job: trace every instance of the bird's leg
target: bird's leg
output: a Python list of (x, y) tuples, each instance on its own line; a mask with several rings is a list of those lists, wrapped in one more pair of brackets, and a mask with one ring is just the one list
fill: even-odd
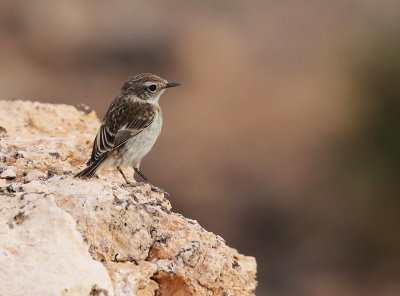
[(158, 192), (168, 195), (170, 194), (161, 188), (154, 186), (145, 176), (139, 169), (138, 167), (134, 167), (134, 170), (144, 179), (146, 183), (150, 185), (152, 190)]
[(118, 166), (117, 168), (120, 173), (124, 179), (126, 183), (125, 186), (132, 186), (133, 183), (129, 181), (125, 175), (120, 167)]
[(135, 171), (146, 181), (144, 182), (133, 182), (129, 181), (125, 175), (120, 167), (117, 167), (118, 171), (120, 172), (126, 183), (127, 184), (123, 184), (124, 187), (134, 187), (138, 186), (149, 185), (151, 186), (151, 190), (165, 194), (169, 195), (168, 192), (167, 192), (162, 189), (151, 184), (151, 182), (138, 170), (140, 169), (135, 168)]
[(127, 184), (131, 183), (129, 181), (126, 177), (121, 168), (118, 166), (117, 168), (120, 173), (124, 179), (126, 183)]
[(151, 183), (144, 175), (139, 169), (140, 168), (135, 167), (134, 169), (147, 183), (151, 184)]
[(120, 167), (117, 167), (118, 171), (120, 172), (126, 183), (126, 184), (121, 185), (126, 187), (130, 186), (128, 187), (133, 187), (145, 185), (148, 183), (144, 182), (133, 182), (129, 181), (125, 175)]

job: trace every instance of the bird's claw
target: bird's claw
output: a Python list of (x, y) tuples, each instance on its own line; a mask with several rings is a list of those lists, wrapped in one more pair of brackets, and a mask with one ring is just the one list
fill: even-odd
[(127, 182), (127, 183), (120, 185), (123, 187), (135, 187), (139, 186), (150, 185), (152, 191), (161, 193), (169, 196), (169, 193), (164, 190), (161, 188), (155, 186), (151, 184), (144, 182)]
[(126, 182), (126, 183), (121, 185), (121, 187), (135, 187), (140, 186), (149, 185), (148, 183), (144, 182)]
[(155, 186), (151, 185), (151, 190), (157, 192), (164, 194), (168, 196), (171, 195), (163, 189)]

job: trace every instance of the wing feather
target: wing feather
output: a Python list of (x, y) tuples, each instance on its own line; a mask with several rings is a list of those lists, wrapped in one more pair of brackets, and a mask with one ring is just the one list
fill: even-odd
[(120, 147), (126, 143), (130, 138), (135, 136), (141, 132), (142, 131), (134, 130), (121, 130), (123, 131), (119, 131), (115, 139), (114, 145), (114, 149), (116, 149)]
[(100, 159), (105, 154), (124, 145), (130, 138), (135, 136), (152, 123), (156, 113), (156, 109), (152, 104), (135, 102), (127, 105), (125, 101), (125, 104), (110, 106), (110, 110), (108, 111), (98, 132), (94, 141), (92, 154), (87, 164), (88, 165)]

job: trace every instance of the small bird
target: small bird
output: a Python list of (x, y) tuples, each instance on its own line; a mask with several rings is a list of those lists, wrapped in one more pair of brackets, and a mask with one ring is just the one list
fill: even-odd
[[(141, 161), (146, 154), (151, 150), (161, 131), (163, 121), (161, 108), (158, 103), (161, 96), (167, 88), (178, 86), (181, 83), (173, 82), (169, 82), (151, 73), (147, 73), (137, 75), (125, 82), (119, 93), (109, 107), (108, 111), (105, 115), (94, 141), (91, 157), (87, 163), (87, 167), (74, 176), (76, 177), (86, 179), (92, 178), (99, 168), (107, 166), (115, 167), (118, 169), (125, 181), (127, 186), (136, 186), (148, 183), (154, 191), (166, 193), (165, 191), (151, 184), (150, 182), (139, 169)], [(128, 180), (121, 168), (131, 166), (146, 182), (137, 182), (133, 183)]]

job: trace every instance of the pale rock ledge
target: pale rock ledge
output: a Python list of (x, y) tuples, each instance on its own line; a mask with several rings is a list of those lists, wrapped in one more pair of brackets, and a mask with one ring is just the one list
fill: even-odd
[(160, 193), (151, 192), (149, 187), (121, 188), (122, 179), (113, 171), (105, 172), (96, 179), (84, 181), (72, 177), (87, 159), (94, 136), (99, 125), (95, 112), (81, 111), (72, 106), (20, 101), (0, 101), (0, 295), (154, 295), (254, 295), (256, 286), (256, 262), (254, 258), (242, 255), (226, 245), (221, 237), (205, 230), (196, 222), (171, 211), (170, 202)]

